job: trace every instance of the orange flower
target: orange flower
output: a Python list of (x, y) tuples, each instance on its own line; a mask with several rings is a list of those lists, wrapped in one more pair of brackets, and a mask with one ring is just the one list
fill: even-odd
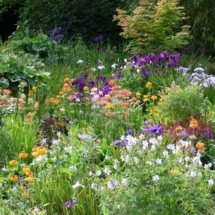
[(131, 100), (134, 104), (137, 100), (137, 98), (133, 97), (132, 99), (131, 97)]
[(69, 84), (65, 83), (63, 87), (65, 88), (69, 87)]
[(106, 112), (108, 113), (105, 113), (106, 116), (110, 118), (115, 118), (115, 115), (112, 113)]
[(110, 103), (106, 105), (106, 108), (109, 109), (113, 109), (114, 108), (114, 104)]
[(39, 108), (39, 102), (35, 102), (34, 104), (34, 108), (37, 109)]
[(69, 83), (70, 79), (69, 78), (65, 78), (64, 81), (64, 83)]
[(97, 103), (101, 106), (106, 106), (107, 105), (107, 101), (102, 101), (104, 100), (100, 101)]
[(111, 97), (110, 96), (106, 96), (101, 99), (104, 101), (110, 101), (111, 99)]
[(22, 103), (19, 104), (19, 105), (21, 109), (24, 109), (25, 107), (26, 106)]
[(46, 105), (47, 104), (51, 101), (47, 99), (48, 100), (45, 100)]
[(199, 141), (199, 142), (196, 143), (196, 148), (200, 151), (204, 151), (204, 143), (203, 143)]
[(124, 102), (123, 105), (125, 107), (129, 107), (130, 105), (130, 103), (128, 102)]
[(124, 95), (128, 97), (129, 97), (133, 94), (128, 90), (124, 89), (125, 90), (121, 90), (119, 93), (119, 94)]
[(61, 91), (60, 90), (59, 95), (63, 95), (64, 93), (65, 92)]
[(111, 88), (114, 90), (120, 90), (122, 88), (120, 86), (116, 85)]
[(129, 115), (129, 113), (127, 112), (123, 112), (123, 116), (127, 119)]
[(110, 80), (108, 84), (111, 86), (112, 86), (116, 85), (116, 81), (114, 80)]
[(59, 102), (59, 100), (54, 98), (52, 98), (48, 101), (53, 104), (58, 104)]
[(89, 89), (89, 87), (88, 86), (84, 86), (83, 90), (86, 91), (90, 90)]
[(65, 88), (65, 90), (63, 90), (67, 93), (69, 93), (73, 91), (71, 88)]
[(72, 101), (73, 101), (74, 96), (73, 98), (73, 96), (69, 96), (68, 95), (67, 100)]
[(194, 129), (194, 128), (198, 128), (198, 121), (196, 119), (193, 119), (190, 121), (190, 125), (189, 126)]
[(109, 95), (113, 96), (117, 93), (115, 92), (117, 91), (113, 90), (109, 92)]
[(6, 95), (10, 95), (12, 93), (11, 90), (7, 89), (4, 89), (3, 91)]
[(29, 91), (28, 96), (32, 96), (33, 94), (33, 92), (31, 91)]

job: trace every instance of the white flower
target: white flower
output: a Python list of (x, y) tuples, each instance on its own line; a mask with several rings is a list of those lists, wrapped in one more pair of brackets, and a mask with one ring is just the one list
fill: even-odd
[(124, 159), (125, 162), (128, 163), (130, 158), (129, 155), (126, 155)]
[(91, 185), (91, 189), (95, 190), (96, 192), (98, 190), (96, 186), (96, 184), (92, 183)]
[(160, 179), (161, 178), (157, 175), (155, 175), (154, 177), (153, 175), (153, 180), (154, 182), (158, 182)]
[(127, 184), (127, 179), (125, 178), (123, 178), (121, 182), (123, 186), (126, 186)]
[(127, 59), (124, 59), (124, 62), (127, 62)]
[(111, 170), (110, 170), (107, 168), (106, 167), (103, 171), (105, 174), (109, 176), (111, 174)]
[(212, 186), (214, 185), (214, 180), (213, 179), (209, 179), (208, 182), (209, 185)]
[(72, 185), (72, 188), (75, 189), (78, 187), (85, 187), (78, 182), (80, 181), (77, 181), (76, 184)]
[(74, 171), (78, 170), (77, 169), (76, 166), (71, 165), (69, 168)]
[(140, 73), (140, 69), (137, 69), (137, 73), (139, 74)]
[(204, 69), (200, 67), (198, 67), (194, 69), (194, 72), (204, 72)]
[(116, 159), (115, 158), (113, 165), (114, 169), (117, 169), (119, 161)]
[(99, 64), (98, 69), (101, 70), (105, 69), (105, 66), (101, 65), (100, 66)]
[(157, 164), (162, 164), (162, 159), (157, 158), (156, 161)]
[(114, 190), (114, 186), (112, 182), (110, 180), (107, 184), (107, 185), (110, 190)]
[(89, 176), (92, 176), (93, 174), (91, 170), (89, 173)]
[(136, 157), (134, 157), (134, 161), (137, 165), (139, 163), (139, 159)]
[(66, 110), (64, 108), (60, 108), (60, 111), (63, 112)]
[(96, 68), (91, 68), (91, 71), (94, 71), (92, 72), (96, 71)]
[(96, 176), (100, 176), (101, 175), (101, 171), (99, 170), (96, 171)]
[(76, 62), (76, 63), (80, 64), (83, 63), (83, 59), (82, 61), (81, 59)]
[(116, 68), (117, 64), (116, 63), (112, 64), (111, 68), (112, 67), (114, 70)]
[(168, 151), (164, 150), (163, 153), (164, 157), (168, 157)]
[(192, 178), (196, 177), (196, 173), (193, 171), (191, 171), (190, 175)]

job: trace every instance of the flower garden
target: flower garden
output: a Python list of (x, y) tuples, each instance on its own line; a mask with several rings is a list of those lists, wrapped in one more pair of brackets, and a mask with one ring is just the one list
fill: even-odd
[(141, 215), (211, 215), (215, 214), (215, 90), (215, 67), (212, 60), (201, 52), (188, 54), (188, 48), (178, 51), (166, 51), (132, 54), (124, 50), (124, 46), (116, 47), (103, 43), (104, 38), (101, 34), (94, 38), (93, 44), (88, 46), (79, 38), (72, 42), (62, 42), (66, 28), (57, 27), (46, 34), (40, 33), (33, 37), (15, 38), (0, 47), (0, 116), (0, 152), (0, 215), (70, 215)]

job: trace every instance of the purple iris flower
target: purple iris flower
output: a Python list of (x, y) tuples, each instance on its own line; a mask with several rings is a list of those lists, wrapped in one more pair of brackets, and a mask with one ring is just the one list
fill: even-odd
[(103, 47), (99, 49), (99, 52), (103, 52), (107, 49), (104, 47)]
[(118, 73), (114, 75), (114, 78), (119, 80), (122, 79), (122, 75), (119, 73)]
[(96, 43), (100, 41), (104, 40), (104, 36), (100, 35), (100, 36), (94, 38), (93, 41)]
[(55, 34), (60, 32), (61, 31), (61, 27), (57, 27), (52, 30), (48, 31), (49, 34)]
[(122, 140), (116, 140), (110, 144), (113, 145), (114, 145), (119, 147), (123, 145), (123, 144)]
[(134, 135), (134, 130), (126, 130), (126, 134), (129, 135)]
[(63, 34), (59, 34), (54, 36), (54, 40), (63, 40), (64, 39), (64, 35)]
[(151, 135), (158, 134), (162, 134), (163, 132), (163, 127), (159, 125), (151, 125), (153, 126), (150, 125), (148, 126), (144, 129), (145, 134), (146, 133), (149, 133)]
[(212, 137), (213, 135), (213, 134), (209, 129), (205, 131), (204, 134), (205, 137)]
[(72, 208), (76, 205), (77, 201), (77, 199), (73, 197), (72, 197), (70, 201), (65, 202), (64, 207), (68, 208)]

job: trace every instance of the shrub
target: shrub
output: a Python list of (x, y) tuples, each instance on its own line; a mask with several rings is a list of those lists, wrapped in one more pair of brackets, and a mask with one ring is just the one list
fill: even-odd
[(178, 6), (176, 0), (166, 1), (168, 0), (162, 0), (158, 2), (156, 6), (148, 0), (141, 0), (141, 5), (133, 11), (133, 16), (129, 16), (126, 11), (117, 9), (118, 15), (114, 15), (114, 20), (119, 21), (118, 25), (122, 27), (123, 31), (120, 35), (131, 40), (127, 48), (132, 53), (136, 53), (140, 52), (145, 53), (156, 52), (164, 50), (173, 51), (177, 47), (179, 47), (188, 43), (189, 35), (188, 26), (182, 26), (182, 31), (177, 30), (180, 28), (182, 19), (184, 19), (184, 13), (182, 10), (183, 8)]

